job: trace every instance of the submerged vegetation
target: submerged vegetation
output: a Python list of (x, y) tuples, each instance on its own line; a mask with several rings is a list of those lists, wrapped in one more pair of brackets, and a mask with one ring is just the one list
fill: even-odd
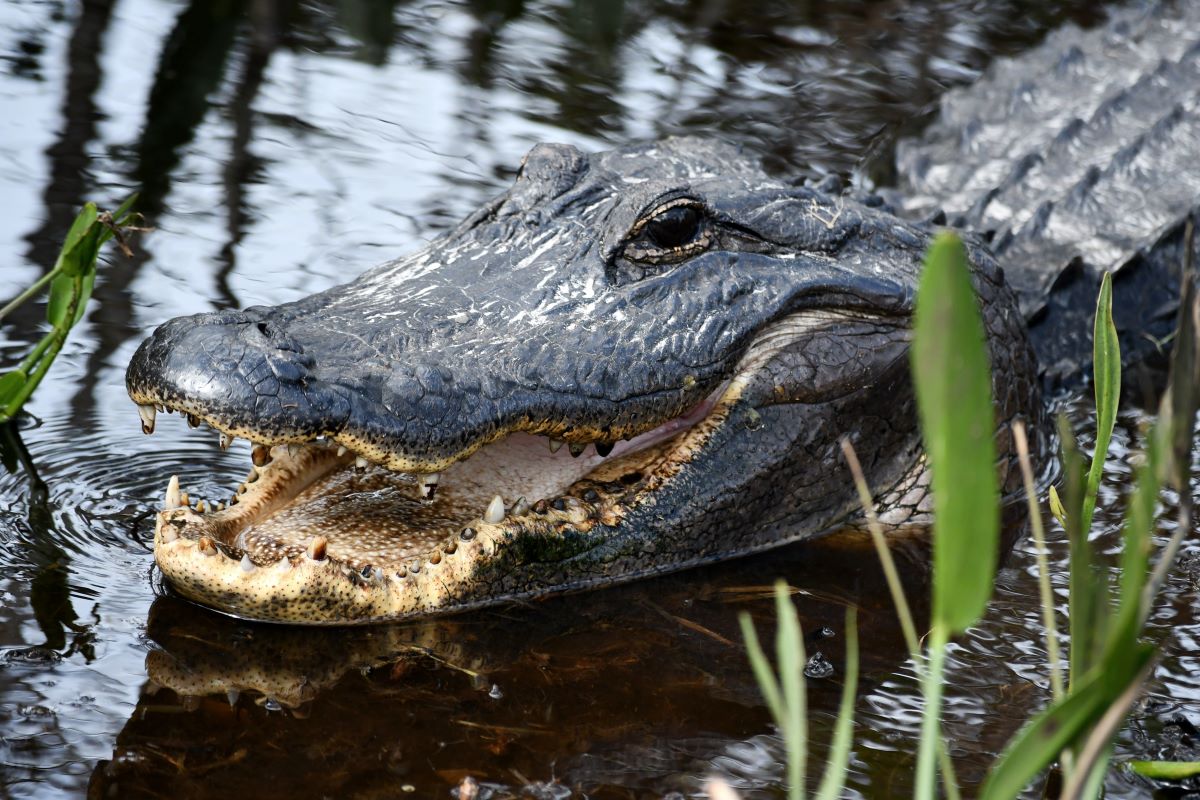
[[(1155, 661), (1157, 647), (1143, 638), (1146, 621), (1192, 521), (1189, 475), (1194, 422), (1200, 397), (1198, 362), (1199, 303), (1190, 262), (1184, 265), (1184, 285), (1169, 378), (1156, 421), (1149, 429), (1122, 529), (1121, 572), (1117, 587), (1110, 586), (1107, 571), (1097, 568), (1098, 548), (1089, 539), (1106, 454), (1115, 424), (1121, 381), (1120, 351), (1112, 315), (1111, 277), (1105, 274), (1097, 302), (1093, 336), (1096, 442), (1088, 468), (1065, 417), (1057, 423), (1062, 450), (1062, 491), (1049, 487), (1050, 511), (1065, 531), (1069, 546), (1069, 680), (1064, 681), (1042, 519), (1023, 425), (1014, 425), (1035, 547), (1052, 698), (1049, 706), (1031, 718), (994, 762), (978, 796), (992, 800), (1016, 797), (1055, 764), (1061, 786), (1046, 796), (1092, 798), (1100, 796), (1112, 754), (1112, 744)], [(917, 673), (925, 701), (913, 796), (926, 800), (937, 797), (939, 781), (946, 797), (958, 798), (959, 790), (940, 723), (946, 649), (950, 639), (978, 622), (991, 595), (995, 576), (1001, 503), (996, 480), (990, 374), (982, 327), (963, 244), (952, 234), (940, 234), (928, 252), (918, 294), (911, 365), (934, 492), (932, 612), (928, 634), (920, 641), (856, 457), (848, 442), (843, 444)], [(747, 615), (741, 619), (751, 665), (787, 748), (789, 798), (804, 797), (806, 752), (804, 654), (786, 584), (778, 584), (777, 681)], [(846, 680), (828, 767), (817, 797), (835, 797), (845, 778), (859, 661), (853, 613), (847, 618)], [(1158, 500), (1162, 487), (1175, 488), (1180, 498), (1175, 532), (1153, 560)], [(1132, 762), (1129, 767), (1150, 778), (1179, 779), (1200, 773), (1200, 763)], [(1193, 253), (1193, 229), (1188, 224), (1186, 253)]]
[(49, 287), (49, 295), (46, 314), (50, 329), (16, 367), (0, 374), (0, 425), (13, 419), (40, 383), (63, 346), (70, 331), (82, 318), (95, 283), (97, 262), (102, 246), (113, 238), (126, 256), (132, 255), (125, 238), (127, 232), (138, 230), (132, 210), (136, 195), (127, 200), (112, 213), (99, 211), (96, 205), (88, 202), (77, 216), (68, 232), (54, 266), (32, 285), (0, 310), (0, 322), (16, 308)]

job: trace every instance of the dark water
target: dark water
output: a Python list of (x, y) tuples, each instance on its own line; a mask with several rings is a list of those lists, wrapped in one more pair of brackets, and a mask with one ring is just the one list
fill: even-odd
[[(143, 437), (123, 387), (123, 368), (143, 333), (172, 315), (295, 299), (421, 244), (505, 184), (531, 143), (556, 139), (589, 148), (676, 132), (716, 132), (756, 149), (778, 170), (867, 174), (885, 179), (890, 142), (916, 127), (945, 86), (969, 82), (994, 55), (1018, 51), (1065, 18), (1095, 22), (1090, 3), (575, 2), (193, 2), (7, 2), (0, 11), (0, 295), (13, 296), (49, 266), (76, 208), (87, 198), (111, 207), (136, 188), (155, 232), (141, 239), (136, 258), (105, 263), (91, 308), (28, 410), (32, 416), (0, 442), (6, 470), (0, 477), (0, 797), (444, 797), (468, 774), (502, 796), (625, 798), (697, 793), (706, 774), (721, 773), (752, 797), (779, 795), (781, 750), (738, 643), (737, 611), (773, 624), (767, 587), (779, 575), (793, 583), (810, 646), (834, 662), (834, 676), (811, 681), (813, 723), (821, 751), (840, 687), (844, 607), (858, 604), (866, 651), (851, 783), (855, 797), (909, 793), (920, 699), (873, 556), (860, 540), (827, 541), (633, 586), (397, 627), (313, 632), (240, 624), (168, 596), (151, 567), (152, 512), (171, 473), (210, 497), (240, 479), (247, 458), (167, 417), (153, 438)], [(1019, 543), (1002, 574), (987, 620), (953, 648), (947, 702), (947, 728), (963, 785), (976, 786), (993, 754), (1048, 694), (1031, 551)], [(1200, 720), (1195, 585), (1181, 571), (1154, 621), (1166, 655), (1117, 752), (1121, 758), (1186, 741)], [(43, 309), (35, 303), (0, 327), (0, 363), (12, 363), (35, 340)], [(1112, 449), (1109, 474), (1121, 485), (1140, 416), (1130, 411)], [(919, 544), (898, 548), (915, 598), (925, 594), (924, 558)], [(1116, 795), (1143, 796), (1150, 788), (1116, 771), (1109, 786)], [(1115, 545), (1119, 503), (1099, 516), (1104, 543)]]

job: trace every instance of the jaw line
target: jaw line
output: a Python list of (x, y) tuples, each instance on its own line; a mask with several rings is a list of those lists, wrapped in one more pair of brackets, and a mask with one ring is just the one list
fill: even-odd
[[(517, 594), (463, 602), (455, 588), (470, 582), (475, 567), (489, 561), (519, 536), (558, 538), (569, 532), (585, 534), (599, 524), (609, 530), (619, 527), (627, 512), (693, 464), (768, 358), (783, 342), (812, 333), (814, 320), (785, 318), (757, 336), (731, 379), (687, 413), (614, 448), (613, 452), (567, 485), (557, 497), (544, 497), (532, 508), (494, 522), (472, 521), (429, 538), (427, 550), (397, 564), (339, 556), (337, 545), (318, 535), (310, 541), (247, 549), (247, 530), (285, 507), (304, 491), (330, 476), (351, 472), (355, 457), (332, 446), (273, 447), (271, 463), (254, 471), (238, 489), (237, 503), (222, 510), (201, 514), (188, 505), (165, 509), (156, 517), (155, 556), (165, 576), (187, 596), (236, 616), (306, 624), (366, 622), (473, 607), (525, 595)], [(589, 496), (583, 487), (600, 487)]]

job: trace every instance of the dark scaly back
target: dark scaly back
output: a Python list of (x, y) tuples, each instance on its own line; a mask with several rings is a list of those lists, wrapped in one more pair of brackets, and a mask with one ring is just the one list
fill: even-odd
[(1200, 208), (1200, 2), (1176, 2), (1116, 10), (1108, 22), (1092, 31), (1069, 25), (1051, 34), (1040, 46), (1013, 59), (1000, 60), (974, 85), (946, 93), (935, 121), (920, 138), (901, 141), (896, 154), (902, 213), (925, 217), (942, 208), (951, 223), (976, 231), (987, 239), (1018, 295), (1048, 386), (1069, 386), (1090, 372), (1092, 312), (1102, 272), (1114, 272), (1114, 311), (1126, 364), (1161, 361), (1162, 341), (1170, 335), (1177, 306), (1184, 222)]

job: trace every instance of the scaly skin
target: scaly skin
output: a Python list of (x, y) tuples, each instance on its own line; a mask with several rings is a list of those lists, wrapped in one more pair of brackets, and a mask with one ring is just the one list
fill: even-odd
[[(513, 188), (424, 250), (297, 303), (171, 320), (142, 345), (128, 369), (128, 388), (135, 402), (187, 412), (223, 432), (275, 448), (230, 508), (212, 514), (171, 507), (159, 516), (154, 551), (165, 576), (185, 595), (239, 616), (284, 622), (335, 623), (391, 619), (627, 580), (773, 547), (831, 529), (851, 519), (858, 503), (838, 449), (843, 435), (855, 442), (894, 524), (919, 521), (928, 506), (907, 361), (909, 315), (930, 230), (844, 196), (770, 179), (733, 148), (706, 140), (678, 139), (588, 156), (570, 147), (541, 145), (531, 151)], [(404, 528), (403, 520), (354, 520), (308, 540), (253, 527), (306, 485), (360, 457), (394, 472), (442, 471), (515, 431), (599, 446), (635, 436), (680, 416), (709, 396), (703, 419), (673, 439), (631, 454), (615, 454), (554, 496), (488, 523), (451, 506), (453, 470), (430, 506), (411, 509), (437, 520), (429, 534)], [(1014, 299), (990, 254), (976, 246), (971, 252), (997, 378), (998, 439), (1005, 490), (1016, 489), (1008, 425), (1020, 416), (1042, 430), (1035, 364)], [(683, 243), (667, 249), (660, 226), (686, 205)], [(423, 552), (386, 544), (386, 530), (403, 530)], [(325, 440), (289, 454), (284, 443)]]

